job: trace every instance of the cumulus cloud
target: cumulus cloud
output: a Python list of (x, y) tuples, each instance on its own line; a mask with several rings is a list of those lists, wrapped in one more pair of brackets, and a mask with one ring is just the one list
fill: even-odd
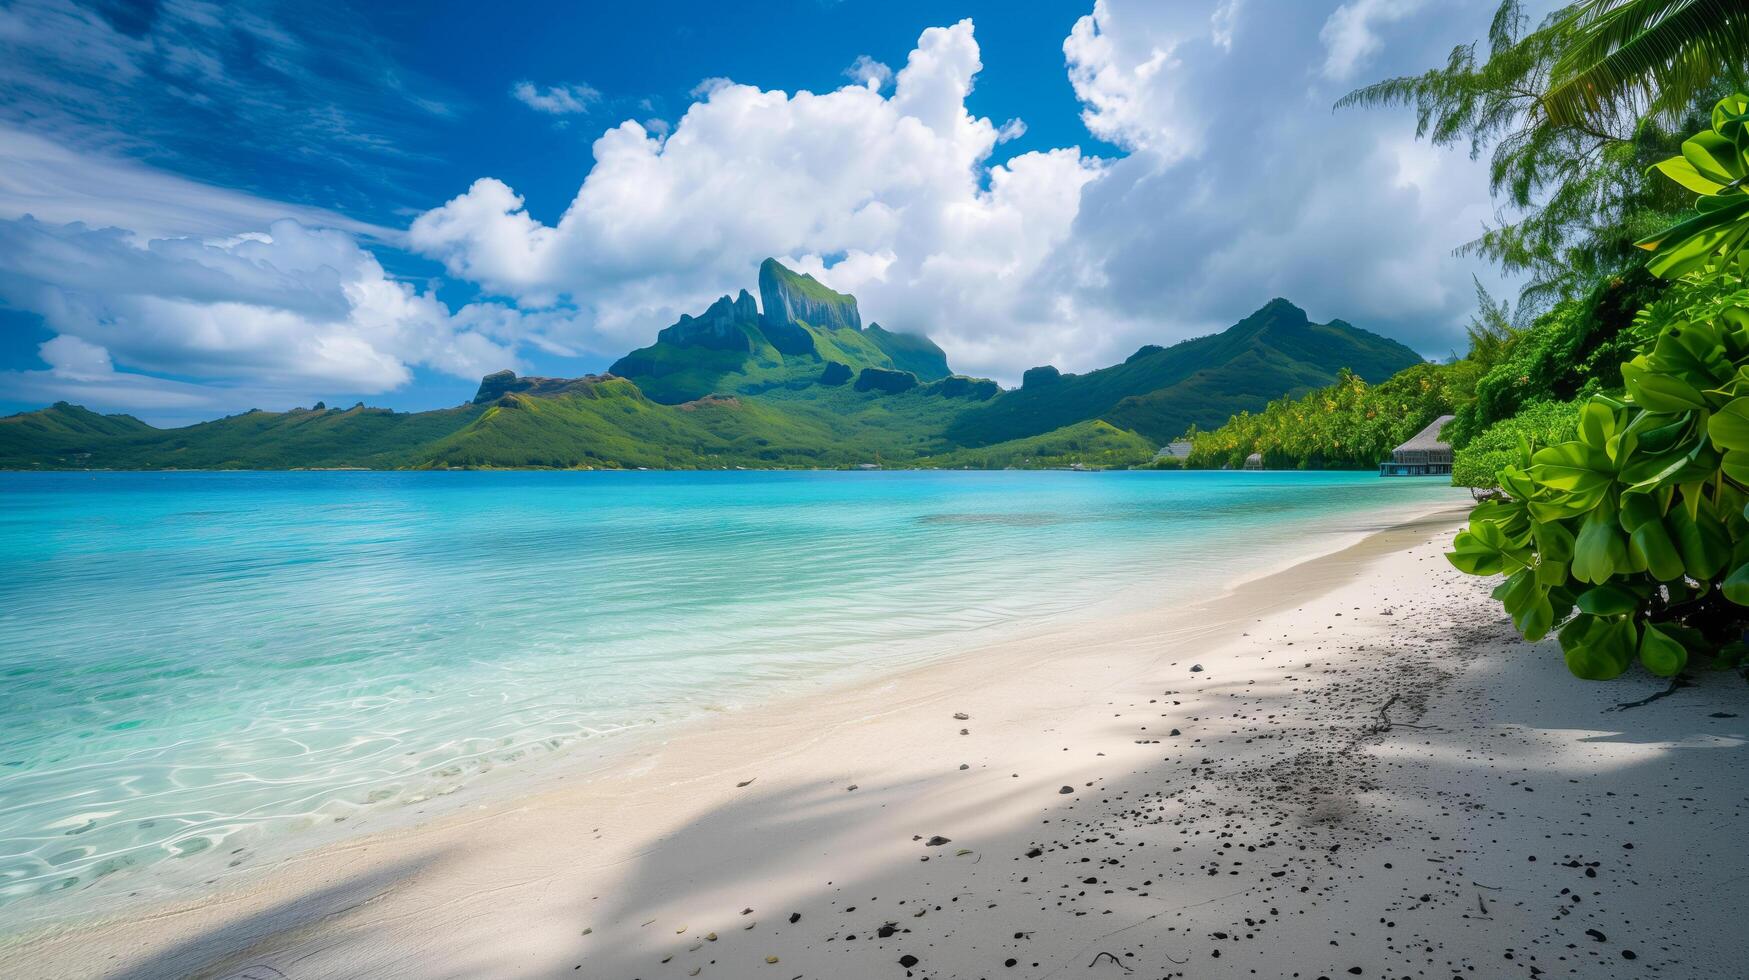
[(1381, 52), (1336, 37), (1416, 14), (1414, 0), (1352, 0), (1343, 10), (1277, 2), (1269, 11), (1272, 30), (1240, 33), (1240, 19), (1256, 12), (1234, 0), (1164, 5), (1131, 0), (1097, 0), (1063, 42), (1066, 72), (1090, 132), (1127, 150), (1118, 160), (1096, 160), (1071, 147), (1025, 153), (992, 166), (992, 149), (1025, 131), (1019, 119), (998, 126), (965, 106), (982, 63), (971, 21), (925, 31), (887, 90), (866, 63), (849, 73), (858, 83), (825, 93), (771, 91), (709, 78), (670, 133), (625, 121), (595, 141), (595, 162), (567, 209), (552, 223), (529, 212), (517, 190), (489, 176), (413, 221), (408, 241), (454, 274), (527, 307), (575, 313), (570, 332), (544, 335), (580, 349), (608, 352), (647, 342), (656, 329), (722, 293), (751, 284), (758, 259), (772, 254), (859, 298), (867, 319), (934, 335), (959, 369), (1013, 381), (1027, 365), (1050, 362), (1075, 371), (1113, 362), (1145, 343), (1165, 343), (1222, 328), (1279, 293), (1323, 317), (1341, 317), (1395, 334), (1428, 353), (1450, 349), (1469, 306), (1475, 264), (1451, 256), (1492, 214), (1479, 164), (1412, 141), (1409, 121), (1384, 113), (1330, 113), (1344, 86), (1325, 79), (1329, 51), (1313, 38), (1341, 46), (1350, 65), (1370, 56), (1412, 70), (1438, 57), (1430, 47)]
[(1183, 106), (1176, 71), (1183, 66), (1173, 55), (1185, 39), (1174, 30), (1143, 31), (1138, 24), (1125, 24), (1131, 15), (1128, 11), (1117, 11), (1105, 0), (1096, 0), (1092, 14), (1079, 18), (1063, 45), (1070, 81), (1083, 107), (1082, 120), (1092, 134), (1132, 151), (1144, 151), (1167, 163), (1196, 152), (1201, 142), (1200, 122)]
[(854, 290), (875, 319), (897, 329), (925, 330), (977, 346), (988, 323), (1038, 326), (1051, 316), (1024, 299), (1040, 262), (1070, 230), (1082, 188), (1103, 166), (1071, 148), (1021, 154), (997, 166), (988, 161), (999, 139), (1020, 133), (1018, 122), (1002, 128), (964, 106), (982, 64), (971, 21), (924, 31), (887, 97), (870, 85), (854, 84), (826, 93), (770, 91), (712, 78), (666, 137), (630, 120), (608, 131), (593, 144), (595, 163), (566, 211), (551, 225), (528, 213), (518, 192), (493, 177), (478, 179), (465, 193), (415, 219), (409, 232), (410, 246), (443, 261), (449, 272), (530, 307), (577, 307), (580, 347), (606, 351), (648, 341), (654, 329), (697, 309), (719, 293), (752, 284), (758, 261), (770, 254), (815, 271), (836, 288)]
[(893, 74), (889, 66), (865, 54), (859, 56), (844, 72), (845, 76), (865, 86), (878, 91), (882, 89), (891, 81)]
[[(1121, 79), (1134, 91), (1122, 100), (1099, 100), (1110, 84), (1082, 96), (1136, 150), (1086, 189), (1073, 234), (1052, 263), (1093, 286), (1073, 290), (1083, 305), (1096, 303), (1105, 319), (1100, 335), (1113, 356), (1152, 333), (1169, 337), (1221, 328), (1275, 295), (1287, 296), (1320, 318), (1339, 317), (1395, 336), (1430, 354), (1451, 350), (1471, 302), (1470, 276), (1486, 267), (1451, 254), (1493, 215), (1483, 163), (1412, 140), (1413, 122), (1402, 113), (1331, 112), (1330, 106), (1348, 87), (1322, 82), (1323, 50), (1305, 45), (1326, 14), (1310, 5), (1278, 3), (1272, 10), (1272, 30), (1247, 32), (1228, 49), (1193, 37), (1184, 24), (1188, 6), (1102, 0), (1070, 37), (1071, 78)], [(1379, 68), (1411, 72), (1435, 61), (1453, 35), (1449, 27)], [(1139, 73), (1161, 51), (1172, 51), (1176, 70)], [(1206, 134), (1189, 155), (1183, 151), (1186, 132)], [(1167, 100), (1178, 108), (1168, 113), (1143, 111)]]
[[(611, 359), (722, 293), (753, 285), (758, 261), (770, 254), (860, 298), (866, 320), (935, 336), (958, 369), (1011, 382), (1035, 363), (1079, 371), (1114, 362), (1144, 343), (1166, 343), (1222, 328), (1277, 294), (1439, 354), (1458, 342), (1478, 264), (1450, 255), (1492, 216), (1482, 165), (1415, 141), (1404, 114), (1329, 111), (1354, 76), (1418, 71), (1486, 23), (1452, 25), (1451, 11), (1409, 0), (1242, 0), (1096, 0), (1063, 41), (1064, 70), (1089, 132), (1125, 151), (1109, 161), (1068, 146), (998, 157), (998, 146), (1026, 132), (1019, 118), (998, 124), (967, 109), (983, 60), (971, 21), (925, 30), (897, 73), (861, 58), (837, 90), (783, 92), (710, 77), (677, 120), (621, 121), (594, 140), (592, 165), (560, 215), (534, 214), (511, 185), (485, 174), (398, 233), (213, 187), (0, 128), (0, 304), (38, 314), (55, 336), (39, 350), (47, 369), (0, 374), (0, 392), (19, 399), (108, 391), (107, 405), (300, 404), (327, 393), (390, 391), (422, 368), (465, 378), (517, 363), (518, 351)], [(368, 247), (387, 242), (438, 260), (451, 278), (480, 287), (482, 299), (458, 309), (388, 273)], [(580, 87), (527, 84), (531, 109), (574, 117), (594, 102)], [(1387, 47), (1377, 31), (1400, 21)]]
[(1383, 45), (1376, 31), (1377, 26), (1402, 20), (1421, 8), (1425, 0), (1350, 0), (1331, 13), (1320, 31), (1319, 36), (1327, 52), (1322, 70), (1325, 77), (1339, 81), (1349, 80)]
[(180, 421), (193, 421), (193, 417), (185, 418), (179, 413), (209, 411), (227, 407), (221, 393), (205, 386), (115, 370), (108, 352), (104, 348), (65, 334), (39, 344), (39, 356), (50, 366), (44, 371), (0, 371), (0, 390), (8, 397), (31, 402), (67, 401), (103, 410), (118, 409), (147, 411), (162, 419), (168, 411)]
[(142, 408), (184, 403), (198, 393), (191, 385), (163, 385), (139, 372), (177, 376), (215, 388), (269, 393), (382, 392), (407, 384), (416, 365), (471, 379), (516, 362), (512, 346), (526, 327), (512, 311), (485, 304), (453, 313), (431, 294), (389, 277), (375, 257), (344, 231), (308, 227), (288, 218), (275, 221), (264, 231), (225, 239), (161, 238), (144, 240), (120, 228), (94, 228), (81, 223), (53, 224), (26, 217), (0, 222), (0, 305), (38, 314), (56, 336), (40, 347), (47, 372), (17, 372), (3, 380), (8, 389), (85, 391), (97, 383), (123, 385), (102, 395), (101, 404), (125, 406), (125, 389), (143, 394)]
[(553, 85), (542, 88), (529, 81), (524, 80), (516, 83), (511, 90), (512, 97), (535, 111), (551, 115), (564, 115), (585, 113), (602, 100), (602, 93), (587, 84), (579, 83)]

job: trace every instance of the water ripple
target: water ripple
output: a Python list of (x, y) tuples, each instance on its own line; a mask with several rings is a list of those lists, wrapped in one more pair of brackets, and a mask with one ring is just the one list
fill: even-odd
[(0, 474), (0, 693), (8, 723), (0, 733), (0, 904), (137, 876), (167, 861), (220, 869), (308, 829), (445, 796), (508, 767), (527, 768), (578, 745), (756, 699), (793, 684), (915, 661), (950, 649), (973, 632), (998, 630), (1090, 605), (1144, 582), (1167, 602), (1258, 567), (1310, 535), (1350, 529), (1381, 508), (1432, 499), (1440, 487), (1344, 474), (286, 474)]

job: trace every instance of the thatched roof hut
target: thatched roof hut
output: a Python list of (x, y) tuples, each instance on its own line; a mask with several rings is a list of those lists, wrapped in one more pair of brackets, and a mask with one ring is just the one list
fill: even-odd
[(1380, 476), (1405, 476), (1448, 475), (1452, 472), (1453, 452), (1449, 443), (1440, 438), (1440, 432), (1455, 416), (1444, 414), (1394, 450), (1390, 459), (1380, 464)]

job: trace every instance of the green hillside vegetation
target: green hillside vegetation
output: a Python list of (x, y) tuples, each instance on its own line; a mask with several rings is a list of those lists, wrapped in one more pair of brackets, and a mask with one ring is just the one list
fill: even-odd
[(652, 400), (674, 405), (711, 395), (753, 395), (779, 388), (805, 390), (821, 382), (831, 364), (845, 365), (854, 375), (868, 368), (907, 372), (926, 382), (950, 375), (944, 352), (926, 337), (889, 331), (873, 323), (864, 330), (854, 297), (834, 291), (809, 275), (797, 273), (768, 258), (760, 267), (759, 282), (763, 310), (745, 290), (737, 297), (722, 296), (700, 317), (685, 316), (659, 333), (656, 343), (629, 353), (610, 367), (610, 373), (633, 380)]
[(0, 420), (0, 465), (9, 468), (595, 468), (850, 467), (879, 461), (889, 466), (1016, 467), (1148, 465), (1158, 444), (1188, 426), (1260, 409), (1285, 393), (1309, 390), (1343, 377), (1381, 377), (1420, 359), (1405, 347), (1342, 323), (1314, 324), (1293, 304), (1277, 299), (1225, 332), (1168, 347), (1146, 346), (1123, 364), (1077, 376), (1035, 368), (1021, 391), (1004, 391), (992, 380), (953, 374), (941, 349), (927, 338), (863, 324), (854, 299), (768, 259), (759, 270), (760, 302), (744, 290), (660, 331), (655, 343), (621, 357), (608, 374), (578, 378), (519, 377), (506, 370), (485, 376), (471, 402), (453, 408), (410, 414), (363, 406), (250, 412), (176, 429), (159, 429), (127, 416), (104, 416), (65, 404)]
[(1155, 443), (1133, 432), (1124, 430), (1100, 420), (1089, 420), (1044, 434), (978, 448), (963, 449), (918, 460), (915, 465), (929, 468), (1024, 469), (1060, 468), (1078, 465), (1094, 468), (1135, 468), (1149, 463), (1156, 452)]
[(69, 462), (76, 461), (113, 442), (143, 436), (156, 430), (142, 421), (127, 415), (103, 415), (59, 401), (48, 409), (0, 418), (0, 465), (9, 460), (16, 462), (47, 457)]
[(1582, 402), (1577, 399), (1567, 402), (1545, 401), (1523, 406), (1515, 415), (1497, 422), (1455, 451), (1452, 478), (1453, 485), (1490, 489), (1499, 488), (1499, 471), (1517, 462), (1524, 446), (1546, 447), (1573, 439), (1577, 433), (1578, 415)]
[(1310, 323), (1302, 309), (1277, 298), (1227, 331), (1166, 347), (1144, 347), (1121, 364), (1080, 375), (1036, 374), (1039, 380), (960, 417), (948, 430), (951, 439), (968, 446), (985, 446), (1049, 432), (1096, 417), (1160, 443), (1176, 437), (1190, 426), (1215, 426), (1237, 411), (1256, 410), (1275, 398), (1332, 383), (1345, 368), (1363, 379), (1381, 381), (1423, 359), (1404, 345), (1338, 321), (1327, 324)]

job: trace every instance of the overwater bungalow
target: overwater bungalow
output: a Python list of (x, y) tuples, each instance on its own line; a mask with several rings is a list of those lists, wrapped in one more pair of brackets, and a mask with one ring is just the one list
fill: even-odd
[(1188, 459), (1192, 448), (1192, 443), (1188, 440), (1175, 440), (1162, 447), (1155, 455), (1155, 459), (1172, 458), (1183, 460)]
[(1450, 444), (1440, 439), (1440, 430), (1455, 417), (1444, 414), (1394, 450), (1389, 460), (1380, 463), (1379, 472), (1380, 477), (1448, 475), (1452, 473), (1453, 453)]
[(1247, 456), (1242, 469), (1249, 471), (1258, 471), (1263, 469), (1262, 457), (1260, 452), (1255, 452)]

